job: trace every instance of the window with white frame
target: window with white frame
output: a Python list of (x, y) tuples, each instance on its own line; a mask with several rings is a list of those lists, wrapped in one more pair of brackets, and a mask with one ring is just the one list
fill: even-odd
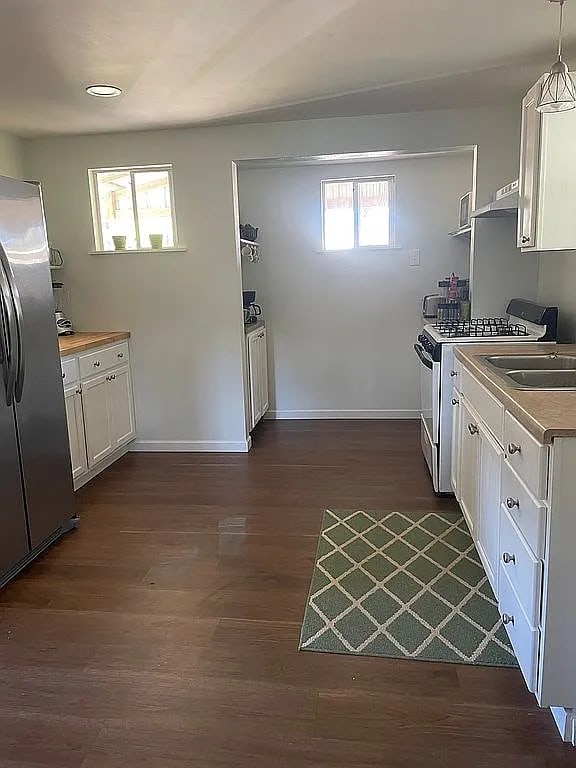
[(345, 250), (357, 248), (394, 247), (394, 228), (395, 180), (394, 176), (353, 178), (326, 180), (322, 181), (323, 240), (323, 249), (328, 250)]
[(92, 169), (89, 172), (96, 249), (104, 251), (118, 249), (137, 250), (162, 247), (174, 247), (178, 244), (174, 205), (172, 165)]

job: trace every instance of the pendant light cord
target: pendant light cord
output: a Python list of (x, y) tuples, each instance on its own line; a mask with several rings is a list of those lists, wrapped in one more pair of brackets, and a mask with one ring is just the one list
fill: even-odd
[(558, 59), (562, 62), (562, 46), (563, 24), (563, 16), (564, 0), (560, 0), (559, 29), (558, 52)]

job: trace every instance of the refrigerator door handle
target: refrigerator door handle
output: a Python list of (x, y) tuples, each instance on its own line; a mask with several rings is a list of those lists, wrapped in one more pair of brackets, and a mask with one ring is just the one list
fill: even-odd
[(18, 293), (4, 249), (0, 242), (0, 289), (6, 310), (8, 338), (8, 368), (6, 389), (7, 393), (7, 404), (11, 406), (15, 399), (18, 403), (21, 400), (24, 380), (24, 363), (22, 339), (22, 310)]
[(8, 322), (8, 314), (9, 310), (5, 298), (5, 285), (2, 278), (4, 277), (2, 269), (0, 267), (0, 360), (2, 364), (2, 377), (5, 389), (6, 402), (8, 406), (12, 406), (13, 400), (14, 381), (11, 375), (10, 344)]

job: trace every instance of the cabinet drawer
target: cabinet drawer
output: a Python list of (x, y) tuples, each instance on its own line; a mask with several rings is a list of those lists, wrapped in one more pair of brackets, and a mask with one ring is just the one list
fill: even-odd
[(527, 618), (533, 626), (538, 626), (540, 619), (542, 561), (536, 557), (524, 540), (507, 511), (505, 506), (502, 506), (500, 522), (500, 567), (507, 575), (514, 589)]
[(127, 343), (124, 342), (113, 346), (101, 348), (89, 353), (84, 354), (79, 357), (80, 373), (82, 379), (98, 374), (129, 361), (129, 348)]
[(545, 550), (545, 539), (547, 507), (535, 499), (508, 464), (504, 461), (503, 465), (501, 486), (502, 492), (502, 501), (511, 517), (521, 532), (537, 558), (543, 559)]
[(76, 357), (72, 357), (70, 358), (65, 358), (61, 360), (62, 380), (65, 387), (78, 381), (79, 378), (78, 361)]
[(528, 688), (532, 692), (536, 691), (539, 641), (540, 633), (538, 629), (532, 627), (524, 614), (502, 563), (500, 567), (499, 590), (499, 607), (503, 621), (507, 621), (505, 628), (515, 653)]
[(545, 499), (547, 492), (547, 481), (548, 447), (537, 442), (530, 434), (510, 413), (506, 412), (504, 423), (504, 445), (506, 461), (537, 499)]
[(461, 384), (462, 388), (462, 393), (479, 416), (500, 443), (503, 444), (504, 426), (504, 407), (492, 394), (471, 375), (467, 369), (463, 368)]

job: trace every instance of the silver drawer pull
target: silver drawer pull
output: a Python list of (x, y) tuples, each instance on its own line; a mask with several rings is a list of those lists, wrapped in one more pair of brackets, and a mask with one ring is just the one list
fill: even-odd
[(453, 406), (459, 405), (459, 400), (455, 398), (452, 398), (452, 402), (451, 400)]
[(514, 554), (511, 554), (507, 552), (503, 552), (502, 559), (505, 564), (516, 564), (516, 559)]
[(471, 423), (469, 424), (468, 425), (468, 430), (471, 436), (472, 435), (478, 434), (479, 430), (477, 425)]
[(521, 453), (521, 447), (511, 442), (508, 446), (508, 454), (513, 455), (517, 453)]
[(118, 358), (121, 359), (124, 357), (124, 353), (120, 352), (117, 355)]
[(100, 367), (101, 363), (99, 361), (95, 361), (93, 364), (94, 367)]
[(511, 497), (507, 497), (505, 502), (508, 509), (512, 509), (516, 507), (519, 508), (519, 499), (515, 499)]
[(65, 373), (62, 373), (62, 380), (64, 380), (66, 375)]
[(458, 374), (459, 373), (455, 370), (451, 370), (450, 372), (450, 376), (452, 377), (456, 377)]
[(504, 625), (508, 625), (509, 624), (514, 625), (514, 617), (515, 616), (504, 613), (502, 616), (502, 621)]

